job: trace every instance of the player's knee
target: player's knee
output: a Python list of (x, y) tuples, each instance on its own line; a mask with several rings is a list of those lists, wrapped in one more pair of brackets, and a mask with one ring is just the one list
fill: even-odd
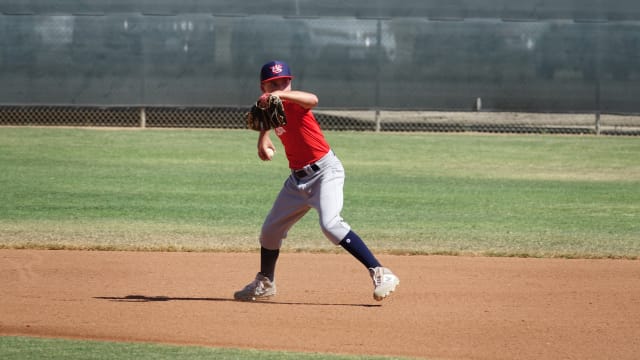
[(346, 235), (350, 229), (349, 225), (339, 216), (336, 216), (329, 219), (320, 219), (320, 226), (322, 230), (326, 237), (336, 244)]
[(283, 229), (279, 229), (267, 226), (263, 226), (259, 237), (259, 241), (262, 246), (268, 249), (278, 249), (282, 246), (283, 241), (287, 236), (287, 231)]

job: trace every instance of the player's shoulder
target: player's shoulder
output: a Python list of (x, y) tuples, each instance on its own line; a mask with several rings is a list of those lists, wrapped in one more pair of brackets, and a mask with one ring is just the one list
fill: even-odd
[(294, 101), (288, 100), (283, 100), (282, 102), (285, 109), (285, 110), (289, 111), (304, 112), (308, 110), (310, 110), (305, 108), (305, 107), (298, 103)]

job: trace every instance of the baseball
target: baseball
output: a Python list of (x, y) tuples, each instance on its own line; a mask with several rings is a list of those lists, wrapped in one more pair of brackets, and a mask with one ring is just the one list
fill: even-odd
[(266, 149), (266, 153), (270, 159), (271, 158), (274, 156), (275, 152), (273, 149), (269, 148)]

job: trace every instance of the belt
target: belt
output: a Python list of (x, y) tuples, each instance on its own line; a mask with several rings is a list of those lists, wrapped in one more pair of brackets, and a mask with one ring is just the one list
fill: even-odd
[(307, 176), (311, 175), (320, 170), (320, 167), (315, 163), (313, 163), (303, 168), (298, 170), (294, 170), (293, 173), (296, 178), (303, 178)]

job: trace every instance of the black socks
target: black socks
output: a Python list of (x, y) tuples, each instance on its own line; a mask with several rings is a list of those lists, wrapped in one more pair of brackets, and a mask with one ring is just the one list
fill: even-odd
[(360, 237), (351, 230), (339, 244), (358, 260), (367, 268), (373, 268), (381, 266), (381, 265)]
[(273, 282), (274, 280), (275, 268), (276, 264), (279, 254), (279, 249), (274, 250), (270, 250), (263, 247), (261, 247), (261, 258), (260, 273), (264, 276), (268, 278)]
[[(381, 265), (360, 237), (351, 230), (339, 244), (341, 246), (362, 263), (367, 269), (381, 266)], [(273, 282), (274, 280), (275, 268), (277, 260), (279, 256), (280, 249), (272, 250), (261, 247), (261, 255), (260, 274), (268, 278)]]

